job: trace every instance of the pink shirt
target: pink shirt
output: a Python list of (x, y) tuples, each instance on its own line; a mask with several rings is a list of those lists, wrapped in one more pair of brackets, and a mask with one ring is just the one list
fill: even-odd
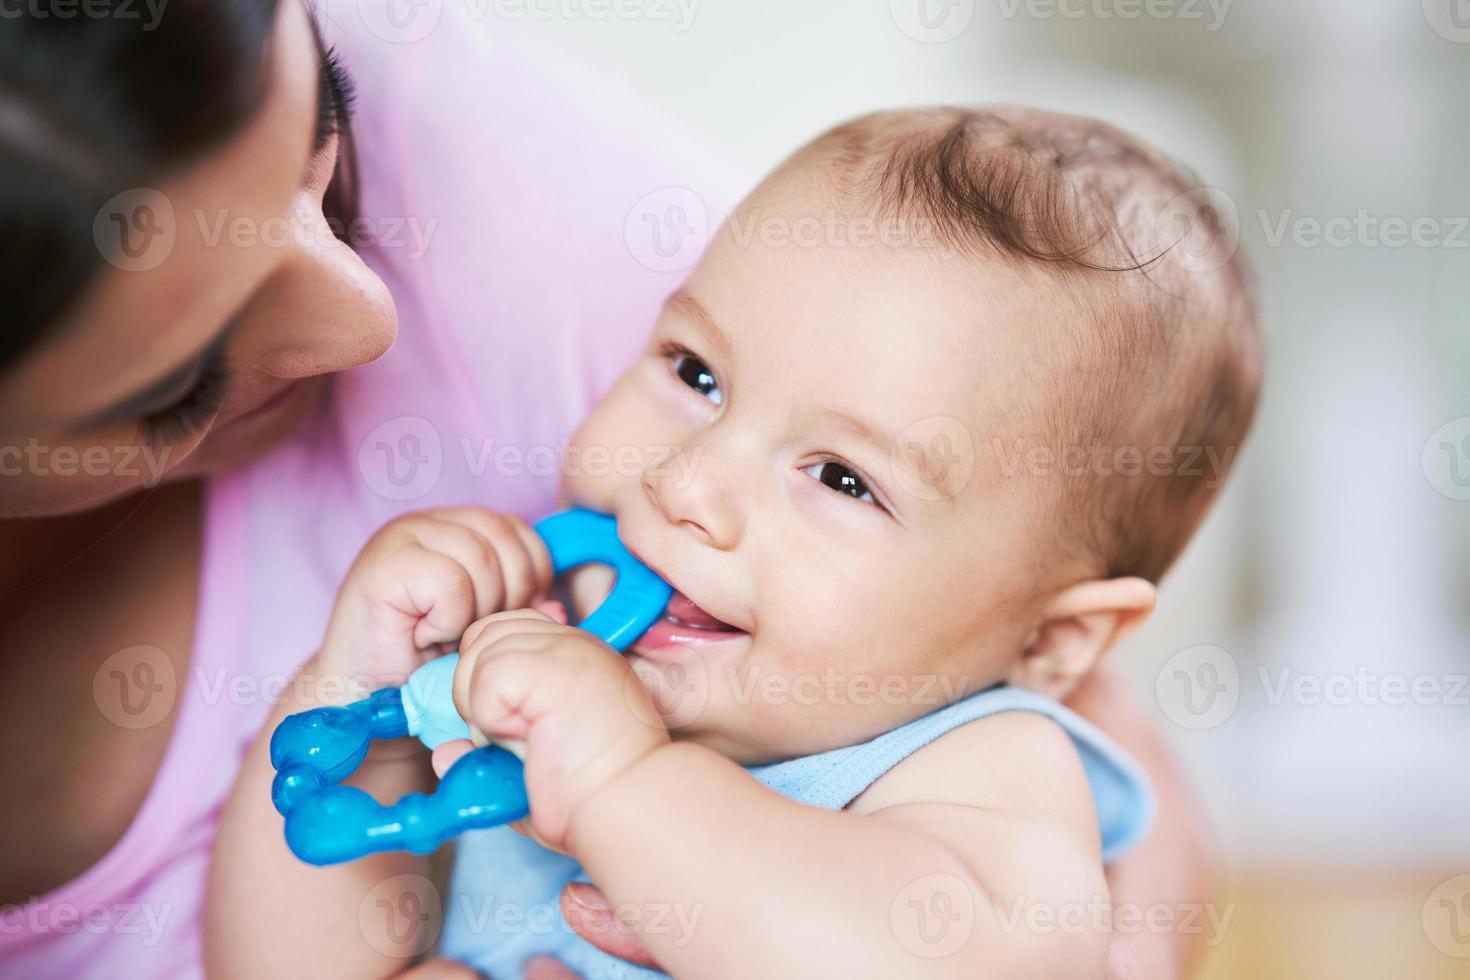
[(318, 644), (338, 585), (361, 544), (383, 521), (408, 510), (473, 502), (535, 518), (553, 506), (561, 442), (645, 339), (658, 305), (684, 274), (674, 238), (651, 251), (640, 201), (654, 191), (655, 219), (691, 220), (689, 188), (709, 202), (716, 197), (688, 175), (716, 170), (668, 151), (681, 142), (606, 87), (511, 46), (486, 22), (462, 21), (461, 4), (443, 3), (437, 28), (413, 43), (388, 43), (365, 27), (361, 13), (373, 4), (331, 3), (323, 27), (356, 78), (360, 96), (355, 130), (361, 158), (364, 215), (374, 220), (378, 244), (362, 250), (396, 297), (400, 323), (397, 343), (382, 360), (336, 378), (329, 403), (293, 440), (243, 469), (208, 481), (200, 601), (192, 661), (177, 691), (175, 732), (156, 780), (131, 827), (111, 852), (81, 876), (23, 907), (0, 907), (0, 977), (198, 976), (205, 872), (218, 813), (240, 762), (282, 687)]

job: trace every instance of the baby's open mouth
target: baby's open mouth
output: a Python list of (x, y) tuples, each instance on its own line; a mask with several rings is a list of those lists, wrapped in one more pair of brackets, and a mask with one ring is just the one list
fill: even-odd
[(693, 650), (748, 635), (745, 631), (722, 621), (707, 612), (682, 593), (676, 591), (668, 603), (663, 617), (652, 626), (634, 646), (641, 652), (654, 651), (677, 652), (677, 648)]
[(675, 624), (698, 630), (732, 632), (744, 632), (722, 621), (707, 612), (682, 593), (675, 592), (669, 602), (665, 612), (665, 618)]

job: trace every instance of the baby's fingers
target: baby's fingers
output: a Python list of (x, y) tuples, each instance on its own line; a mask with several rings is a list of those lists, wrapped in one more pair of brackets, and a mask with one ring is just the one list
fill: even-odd
[[(486, 686), (485, 678), (477, 676), (481, 662), (495, 657), (521, 638), (547, 634), (567, 628), (544, 613), (531, 609), (517, 609), (491, 615), (472, 624), (460, 640), (460, 659), (453, 678), (453, 698), (457, 711), (470, 723), (488, 729), (489, 718), (476, 714), (473, 692), (474, 685)], [(477, 707), (480, 712), (486, 711), (486, 705), (482, 703)]]
[(526, 522), (513, 515), (495, 513), (482, 508), (459, 508), (438, 512), (443, 519), (462, 525), (486, 541), (493, 550), (498, 560), (502, 591), (496, 604), (484, 610), (483, 615), (503, 609), (512, 609), (526, 607), (535, 596), (549, 588), (552, 580), (552, 562), (545, 544)]
[(455, 739), (442, 743), (433, 750), (431, 757), (431, 764), (437, 776), (441, 778), (464, 755), (473, 750), (474, 746), (469, 739)]
[(437, 519), (425, 523), (416, 529), (416, 538), (421, 548), (444, 555), (460, 565), (473, 583), (474, 608), (472, 614), (460, 627), (460, 632), (474, 620), (504, 608), (506, 590), (505, 575), (500, 553), (492, 542), (473, 528), (451, 520)]
[(561, 625), (552, 615), (535, 608), (520, 608), (492, 614), (475, 621), (467, 628), (460, 639), (460, 649), (463, 656), (473, 657), (478, 649), (494, 642), (505, 636), (537, 629), (538, 625)]
[(469, 572), (460, 562), (440, 552), (415, 547), (403, 556), (402, 563), (383, 573), (392, 576), (384, 591), (389, 605), (414, 621), (412, 641), (418, 649), (426, 649), (438, 644), (455, 642), (476, 615), (476, 584)]

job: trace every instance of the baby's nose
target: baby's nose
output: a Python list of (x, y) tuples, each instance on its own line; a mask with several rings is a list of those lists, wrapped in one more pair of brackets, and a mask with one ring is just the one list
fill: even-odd
[(740, 528), (739, 516), (734, 512), (728, 491), (718, 476), (704, 467), (694, 467), (687, 470), (670, 466), (652, 467), (643, 474), (641, 482), (644, 493), (658, 513), (669, 523), (683, 530), (703, 545), (724, 550), (732, 548), (738, 543)]

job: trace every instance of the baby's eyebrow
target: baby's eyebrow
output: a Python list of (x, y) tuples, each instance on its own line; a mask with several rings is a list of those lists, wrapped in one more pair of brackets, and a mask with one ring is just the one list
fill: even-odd
[(706, 309), (692, 294), (681, 288), (673, 293), (666, 302), (666, 306), (681, 312), (702, 327), (723, 356), (727, 358), (732, 356), (733, 346), (729, 335)]
[(886, 452), (894, 446), (894, 438), (875, 424), (843, 410), (831, 408), (821, 408), (820, 413), (826, 421), (836, 427), (845, 429), (857, 437), (870, 443), (875, 447)]

